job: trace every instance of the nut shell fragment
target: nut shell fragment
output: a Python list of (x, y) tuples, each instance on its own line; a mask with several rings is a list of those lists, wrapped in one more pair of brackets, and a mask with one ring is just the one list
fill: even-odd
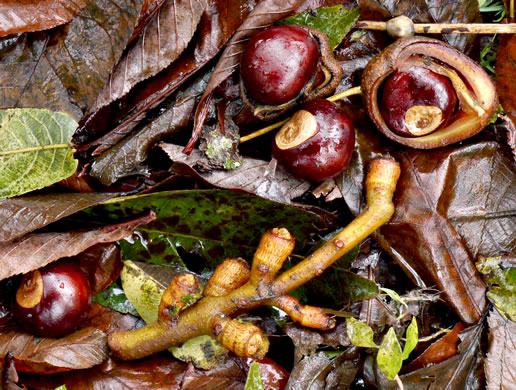
[[(399, 143), (418, 149), (431, 149), (446, 146), (466, 139), (480, 132), (488, 123), (495, 111), (498, 102), (495, 87), (487, 73), (474, 61), (459, 51), (441, 41), (431, 38), (417, 36), (398, 40), (389, 46), (379, 55), (371, 60), (365, 69), (362, 78), (361, 85), (364, 103), (369, 114), (378, 129), (387, 137)], [(452, 119), (446, 125), (430, 134), (413, 137), (405, 137), (395, 134), (389, 127), (382, 116), (379, 105), (379, 93), (383, 83), (389, 75), (396, 71), (405, 69), (414, 64), (426, 66), (431, 69), (448, 77), (453, 84), (459, 99), (459, 108)]]

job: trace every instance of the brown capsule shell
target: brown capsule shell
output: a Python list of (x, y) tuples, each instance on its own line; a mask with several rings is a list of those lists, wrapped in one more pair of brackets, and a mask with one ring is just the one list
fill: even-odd
[[(489, 120), (494, 114), (498, 101), (495, 87), (490, 77), (480, 66), (467, 56), (445, 43), (436, 39), (418, 36), (400, 39), (388, 47), (379, 55), (371, 60), (363, 72), (361, 84), (363, 100), (370, 117), (380, 131), (389, 138), (401, 144), (418, 149), (431, 149), (446, 146), (466, 139), (478, 133), (487, 125)], [(430, 134), (417, 137), (404, 137), (396, 134), (390, 130), (382, 116), (379, 105), (379, 92), (383, 83), (389, 75), (406, 66), (417, 57), (422, 63), (435, 61), (437, 67), (448, 69), (454, 77), (450, 77), (458, 96), (460, 102), (458, 111), (447, 125)], [(467, 91), (456, 89), (456, 82), (467, 87)]]

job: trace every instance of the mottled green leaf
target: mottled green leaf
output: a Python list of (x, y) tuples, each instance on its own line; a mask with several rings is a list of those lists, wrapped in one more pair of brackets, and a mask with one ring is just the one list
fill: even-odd
[(128, 299), (121, 287), (119, 286), (118, 282), (113, 282), (107, 289), (100, 293), (95, 297), (93, 301), (103, 306), (108, 307), (121, 313), (127, 314), (138, 315), (138, 313), (134, 307)]
[(360, 347), (373, 348), (378, 348), (378, 346), (374, 343), (373, 338), (373, 331), (371, 327), (364, 323), (359, 321), (354, 318), (346, 318), (346, 330), (351, 342), (355, 345)]
[(246, 381), (245, 386), (245, 390), (264, 390), (264, 387), (261, 379), (260, 366), (258, 362), (253, 362), (250, 367)]
[(401, 347), (395, 333), (394, 328), (391, 327), (387, 333), (378, 351), (377, 360), (378, 366), (388, 379), (394, 380), (402, 366), (402, 352)]
[(156, 220), (139, 228), (131, 238), (120, 242), (125, 258), (160, 264), (171, 264), (186, 265), (190, 270), (198, 271), (212, 269), (227, 257), (243, 257), (250, 261), (262, 235), (267, 229), (278, 227), (286, 227), (296, 239), (296, 251), (302, 250), (311, 234), (319, 234), (326, 222), (318, 215), (300, 208), (269, 201), (250, 195), (227, 191), (207, 190), (205, 191), (176, 191), (119, 199), (92, 208), (86, 213), (88, 219), (117, 220), (142, 213), (151, 209), (158, 215)]
[(403, 351), (402, 360), (406, 360), (414, 349), (418, 342), (418, 326), (415, 317), (413, 317), (411, 322), (406, 331), (406, 339)]
[(502, 257), (489, 257), (481, 258), (476, 264), (477, 270), (487, 276), (487, 281), (489, 285), (487, 296), (500, 311), (514, 319), (516, 318), (516, 267), (514, 267), (514, 258)]
[(329, 38), (332, 49), (336, 48), (351, 29), (359, 18), (360, 12), (359, 8), (354, 8), (347, 10), (343, 9), (343, 5), (337, 5), (332, 7), (323, 7), (314, 11), (310, 10), (302, 13), (282, 20), (279, 24), (291, 24), (312, 27), (325, 33)]
[(69, 145), (72, 135), (79, 124), (67, 114), (54, 112), (43, 109), (7, 109), (0, 111), (0, 197), (10, 197), (46, 187), (70, 176), (75, 172), (78, 163), (73, 157), (73, 150)]

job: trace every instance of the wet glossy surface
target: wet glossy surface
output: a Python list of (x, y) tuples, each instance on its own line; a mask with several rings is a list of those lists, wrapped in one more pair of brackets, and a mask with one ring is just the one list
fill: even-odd
[(352, 121), (339, 109), (331, 102), (324, 100), (315, 100), (306, 104), (303, 109), (312, 113), (315, 117), (319, 126), (318, 132), (299, 146), (286, 150), (279, 150), (274, 141), (273, 146), (273, 156), (295, 176), (301, 178), (317, 182), (321, 182), (335, 176), (343, 170), (350, 160), (354, 145), (354, 130)]
[(272, 27), (258, 33), (250, 40), (243, 52), (241, 62), (241, 77), (248, 95), (258, 102), (275, 105), (284, 103), (296, 97), (311, 77), (316, 69), (319, 57), (319, 50), (317, 42), (303, 28), (285, 25)]
[(43, 296), (39, 304), (29, 309), (20, 307), (15, 302), (13, 310), (16, 319), (27, 331), (45, 337), (58, 337), (72, 331), (87, 317), (92, 301), (90, 284), (86, 276), (77, 265), (69, 261), (60, 261), (51, 264), (40, 270), (43, 281)]
[(383, 118), (391, 130), (397, 134), (403, 136), (410, 136), (412, 135), (407, 128), (405, 121), (405, 114), (411, 107), (418, 106), (432, 106), (439, 107), (442, 111), (442, 120), (439, 127), (444, 126), (449, 120), (453, 114), (457, 103), (457, 97), (452, 84), (448, 78), (422, 67), (413, 66), (406, 72), (395, 72), (384, 82), (381, 98), (381, 110)]

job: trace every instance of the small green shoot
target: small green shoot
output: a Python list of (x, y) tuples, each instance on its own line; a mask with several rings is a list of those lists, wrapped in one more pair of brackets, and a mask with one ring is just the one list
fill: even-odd
[(264, 387), (261, 379), (260, 366), (258, 362), (253, 362), (250, 367), (246, 381), (245, 386), (245, 390), (264, 390)]

